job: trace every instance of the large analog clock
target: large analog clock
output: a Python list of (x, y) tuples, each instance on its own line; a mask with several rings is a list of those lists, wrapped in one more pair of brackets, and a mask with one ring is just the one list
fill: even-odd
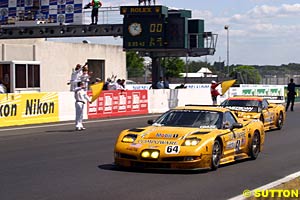
[(142, 27), (140, 23), (133, 22), (135, 23), (131, 23), (128, 27), (128, 30), (131, 35), (134, 36), (140, 35), (142, 31)]

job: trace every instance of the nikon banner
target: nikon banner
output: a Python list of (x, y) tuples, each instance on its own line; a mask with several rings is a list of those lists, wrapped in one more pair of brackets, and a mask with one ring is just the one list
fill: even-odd
[(29, 94), (0, 94), (0, 127), (7, 126), (19, 125), (30, 124), (34, 124), (50, 122), (55, 122), (59, 121), (58, 108), (58, 93), (33, 93)]

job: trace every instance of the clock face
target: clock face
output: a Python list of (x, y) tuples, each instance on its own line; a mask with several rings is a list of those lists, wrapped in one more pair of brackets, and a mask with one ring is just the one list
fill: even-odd
[(133, 23), (129, 25), (128, 28), (129, 33), (133, 36), (135, 36), (140, 35), (142, 31), (142, 27), (140, 23)]

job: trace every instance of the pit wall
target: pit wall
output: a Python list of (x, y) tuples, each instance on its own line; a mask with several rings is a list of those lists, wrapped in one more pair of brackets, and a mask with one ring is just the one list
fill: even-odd
[[(101, 95), (91, 104), (86, 104), (84, 112), (84, 119), (94, 119), (112, 117), (116, 117), (154, 113), (162, 113), (172, 108), (179, 106), (183, 106), (187, 104), (206, 105), (211, 105), (210, 89), (209, 84), (199, 84), (193, 88), (179, 89), (136, 90), (114, 91), (102, 91)], [(71, 92), (50, 92), (46, 93), (20, 93), (0, 94), (0, 127), (20, 125), (67, 121), (75, 120), (75, 105), (74, 94)], [(242, 87), (234, 88), (230, 88), (228, 92), (217, 99), (219, 104), (224, 100), (230, 96), (239, 95), (253, 95), (268, 96), (274, 103), (284, 103), (284, 86), (271, 86), (253, 85), (247, 86), (243, 85)]]

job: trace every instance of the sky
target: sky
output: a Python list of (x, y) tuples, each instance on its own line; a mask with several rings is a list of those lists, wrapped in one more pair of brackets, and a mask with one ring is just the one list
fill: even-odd
[[(214, 56), (206, 56), (192, 59), (206, 61), (212, 63), (216, 61), (225, 61), (227, 64), (227, 45), (229, 46), (229, 64), (260, 65), (278, 65), (292, 63), (300, 63), (300, 0), (204, 0), (156, 0), (156, 5), (163, 5), (171, 9), (181, 9), (192, 10), (192, 19), (203, 19), (205, 23), (205, 31), (214, 33), (218, 35), (216, 50)], [(103, 7), (115, 7), (129, 5), (137, 5), (137, 0), (102, 0)], [(92, 43), (105, 43), (118, 44), (122, 45), (122, 38), (111, 38), (107, 39), (101, 38), (90, 38)], [(112, 23), (122, 23), (122, 16), (115, 17), (111, 17)], [(224, 28), (225, 25), (229, 26), (228, 32)], [(229, 36), (229, 43), (227, 44), (227, 33)], [(102, 15), (99, 15), (101, 24), (101, 19)], [(86, 4), (88, 0), (83, 0)], [(103, 16), (103, 22), (106, 21)]]

